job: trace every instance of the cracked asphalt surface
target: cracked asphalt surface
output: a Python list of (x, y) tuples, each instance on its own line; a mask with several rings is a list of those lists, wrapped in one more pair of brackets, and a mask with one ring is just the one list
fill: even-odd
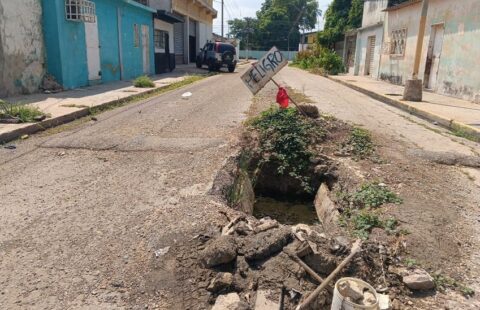
[[(168, 267), (152, 274), (151, 262), (157, 250), (189, 240), (196, 235), (226, 221), (220, 210), (227, 210), (215, 197), (208, 194), (215, 176), (227, 157), (235, 152), (240, 125), (251, 102), (252, 96), (240, 80), (240, 73), (217, 75), (161, 96), (106, 112), (97, 116), (98, 122), (90, 121), (58, 133), (35, 135), (24, 141), (17, 141), (15, 150), (0, 149), (0, 309), (145, 309), (183, 309), (177, 302), (185, 296), (164, 288), (179, 286)], [(429, 249), (419, 254), (429, 256), (431, 250), (443, 251), (439, 261), (458, 253), (452, 260), (463, 259), (460, 266), (479, 289), (475, 276), (479, 275), (478, 207), (480, 198), (478, 187), (457, 168), (440, 166), (424, 167), (411, 152), (416, 151), (453, 152), (463, 155), (478, 156), (480, 149), (478, 145), (432, 130), (431, 125), (326, 79), (293, 68), (284, 68), (277, 80), (284, 82), (311, 97), (320, 109), (348, 121), (364, 125), (379, 139), (382, 152), (408, 175), (390, 182), (404, 182), (403, 192), (414, 194), (397, 215), (414, 228), (419, 226), (417, 247)], [(187, 101), (181, 95), (188, 90), (194, 94)], [(450, 236), (462, 239), (460, 245)], [(470, 169), (469, 174), (478, 173), (478, 169)], [(450, 197), (445, 187), (456, 194)], [(199, 309), (209, 308), (205, 305), (197, 305)], [(416, 184), (411, 189), (408, 182)]]
[[(212, 197), (207, 195), (217, 171), (221, 168), (226, 157), (234, 151), (235, 132), (243, 119), (251, 101), (251, 94), (241, 83), (239, 73), (216, 75), (186, 87), (143, 102), (130, 105), (101, 114), (96, 122), (91, 121), (74, 129), (50, 136), (34, 136), (25, 141), (17, 141), (17, 150), (0, 149), (0, 191), (1, 203), (0, 234), (0, 309), (114, 309), (136, 304), (132, 299), (132, 292), (145, 293), (147, 283), (141, 275), (154, 251), (193, 236), (213, 224), (216, 218), (224, 219), (212, 205)], [(194, 94), (187, 101), (181, 95), (188, 90)]]

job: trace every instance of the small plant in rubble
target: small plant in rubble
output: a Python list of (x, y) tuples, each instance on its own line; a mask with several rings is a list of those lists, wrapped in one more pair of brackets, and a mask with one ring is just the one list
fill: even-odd
[(0, 100), (0, 118), (14, 118), (18, 119), (22, 123), (35, 122), (37, 117), (48, 116), (48, 115), (44, 113), (37, 107), (30, 106), (26, 105), (14, 104), (10, 103)]
[(310, 185), (310, 178), (307, 173), (311, 165), (310, 159), (314, 156), (309, 146), (325, 137), (325, 133), (313, 120), (305, 118), (295, 108), (281, 109), (273, 107), (261, 113), (261, 115), (251, 120), (247, 125), (257, 131), (259, 135), (259, 167), (267, 162), (274, 162), (278, 164), (277, 173), (283, 175), (287, 174), (300, 181), (305, 191), (309, 193), (314, 192)]
[(357, 205), (361, 207), (371, 207), (375, 208), (379, 207), (384, 204), (391, 203), (399, 204), (402, 203), (402, 199), (400, 198), (386, 187), (376, 183), (369, 183), (362, 185), (360, 189), (352, 195), (352, 201)]
[(352, 129), (352, 130), (348, 139), (342, 146), (343, 149), (347, 149), (355, 156), (359, 158), (363, 159), (373, 154), (374, 150), (374, 145), (372, 141), (371, 134), (367, 130), (360, 128), (356, 127)]

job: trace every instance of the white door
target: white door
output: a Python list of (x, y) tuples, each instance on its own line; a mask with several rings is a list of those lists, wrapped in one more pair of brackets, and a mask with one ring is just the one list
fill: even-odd
[(367, 40), (367, 51), (365, 67), (365, 75), (371, 75), (374, 69), (374, 57), (375, 47), (376, 37), (374, 36), (370, 36)]
[(149, 27), (146, 25), (142, 25), (142, 43), (143, 63), (143, 73), (148, 75), (149, 73), (150, 75), (150, 44)]
[(88, 79), (91, 81), (100, 80), (101, 78), (100, 73), (101, 69), (100, 60), (100, 48), (97, 22), (92, 23), (84, 22), (85, 28), (85, 33), (87, 53), (88, 75)]
[(431, 66), (429, 78), (428, 83), (428, 89), (435, 89), (436, 86), (441, 54), (443, 45), (444, 25), (436, 25), (432, 26), (432, 30), (431, 34), (432, 38), (430, 43), (431, 45)]

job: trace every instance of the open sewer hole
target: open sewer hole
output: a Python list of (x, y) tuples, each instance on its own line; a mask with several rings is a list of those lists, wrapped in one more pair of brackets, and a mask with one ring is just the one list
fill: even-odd
[[(259, 219), (269, 217), (283, 224), (288, 225), (304, 224), (313, 225), (320, 222), (318, 218), (314, 203), (314, 199), (321, 184), (325, 183), (330, 188), (337, 181), (336, 175), (332, 173), (332, 165), (328, 162), (314, 163), (309, 171), (309, 184), (312, 191), (307, 193), (299, 180), (287, 175), (278, 175), (276, 165), (265, 165), (259, 170), (255, 162), (251, 161), (245, 162), (236, 158), (229, 161), (214, 183), (213, 192), (222, 193), (227, 199), (229, 206)], [(318, 169), (319, 165), (323, 168)]]
[(318, 223), (318, 220), (313, 201), (296, 199), (298, 200), (278, 200), (274, 198), (258, 196), (256, 198), (253, 210), (253, 215), (257, 218), (269, 217), (276, 220), (280, 223), (288, 225), (295, 225), (301, 223), (311, 225)]

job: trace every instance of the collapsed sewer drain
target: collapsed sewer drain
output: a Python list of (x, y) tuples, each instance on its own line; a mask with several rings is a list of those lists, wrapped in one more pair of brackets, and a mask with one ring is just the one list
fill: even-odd
[(313, 225), (319, 223), (314, 206), (312, 201), (298, 201), (277, 200), (273, 198), (260, 196), (256, 198), (253, 211), (253, 215), (257, 218), (269, 217), (276, 220), (280, 223), (288, 225), (304, 224)]

